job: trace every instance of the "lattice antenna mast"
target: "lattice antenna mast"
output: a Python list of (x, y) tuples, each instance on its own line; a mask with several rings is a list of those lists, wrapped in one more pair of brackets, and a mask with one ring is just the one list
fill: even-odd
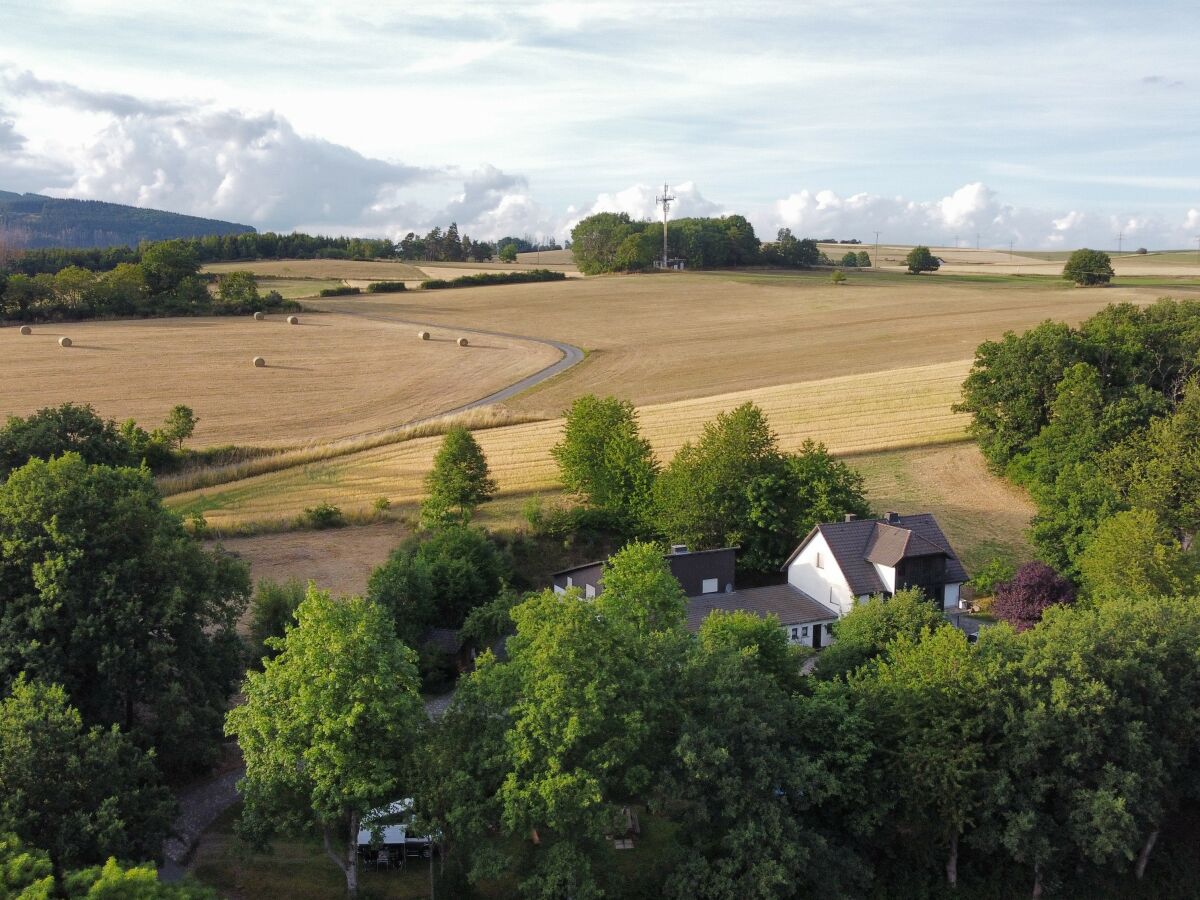
[(662, 265), (664, 269), (668, 267), (668, 237), (667, 233), (668, 225), (668, 215), (670, 204), (677, 198), (669, 193), (669, 185), (664, 183), (662, 195), (658, 196), (656, 199), (657, 204), (661, 205), (663, 210), (663, 242)]

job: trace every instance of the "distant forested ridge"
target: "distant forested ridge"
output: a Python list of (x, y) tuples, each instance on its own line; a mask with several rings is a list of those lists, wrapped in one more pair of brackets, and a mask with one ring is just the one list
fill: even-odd
[[(199, 263), (267, 259), (308, 259), (313, 258), (356, 259), (395, 258), (397, 247), (391, 240), (351, 237), (335, 237), (295, 233), (287, 234), (244, 232), (174, 240), (168, 243), (187, 249)], [(79, 248), (58, 247), (24, 250), (7, 246), (0, 240), (0, 273), (22, 274), (31, 277), (43, 274), (54, 274), (72, 265), (95, 272), (109, 271), (123, 263), (138, 263), (148, 250), (164, 242), (143, 242), (136, 247), (127, 246)]]
[(255, 232), (251, 226), (230, 222), (94, 200), (63, 199), (28, 193), (24, 195), (0, 190), (0, 235), (9, 245), (25, 249), (56, 247), (75, 248), (137, 246), (140, 242)]

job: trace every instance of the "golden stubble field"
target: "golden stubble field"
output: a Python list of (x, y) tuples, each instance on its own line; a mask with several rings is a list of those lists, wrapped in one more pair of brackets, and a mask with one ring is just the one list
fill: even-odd
[(515, 410), (557, 417), (575, 397), (588, 392), (613, 393), (643, 405), (852, 374), (968, 359), (980, 341), (1051, 318), (1078, 321), (1113, 301), (1149, 302), (1163, 291), (1144, 288), (1075, 289), (1051, 281), (1019, 285), (941, 281), (929, 276), (855, 275), (842, 287), (830, 284), (826, 273), (782, 274), (751, 272), (600, 277), (556, 283), (322, 300), (318, 304), (329, 309), (370, 310), (373, 314), (496, 330), (570, 342), (590, 352), (584, 364), (508, 403)]
[(358, 279), (370, 281), (390, 280), (399, 281), (419, 280), (425, 277), (421, 271), (404, 262), (392, 260), (375, 260), (371, 261), (307, 259), (297, 260), (273, 260), (243, 260), (208, 263), (203, 266), (203, 271), (219, 274), (234, 271), (248, 271), (264, 277), (279, 278), (334, 279)]
[[(758, 404), (768, 417), (785, 450), (795, 450), (808, 438), (824, 442), (834, 453), (862, 453), (964, 440), (966, 417), (949, 411), (969, 364), (962, 361), (755, 389), (640, 408), (641, 428), (664, 463), (685, 441), (694, 439), (714, 416), (750, 400)], [(235, 531), (253, 524), (289, 522), (306, 507), (327, 501), (350, 513), (364, 514), (379, 496), (401, 507), (414, 507), (424, 496), (424, 479), (442, 439), (432, 435), (169, 497), (168, 504), (185, 512), (202, 512), (212, 527)], [(502, 495), (518, 495), (556, 489), (557, 472), (549, 450), (560, 439), (562, 420), (554, 419), (476, 431)]]
[[(269, 447), (293, 446), (388, 428), (464, 404), (541, 369), (560, 358), (557, 350), (534, 342), (497, 338), (473, 338), (468, 348), (456, 347), (452, 330), (432, 329), (433, 341), (418, 341), (415, 327), (334, 314), (300, 314), (300, 325), (288, 325), (281, 314), (257, 322), (251, 317), (158, 319), (34, 326), (32, 335), (22, 337), (16, 328), (0, 329), (0, 416), (19, 415), (68, 401), (93, 404), (101, 415), (121, 420), (132, 417), (146, 427), (157, 426), (175, 403), (190, 405), (200, 419), (192, 446), (235, 444)], [(61, 349), (56, 340), (69, 335), (75, 346)], [(266, 369), (252, 366), (255, 355), (267, 359)]]

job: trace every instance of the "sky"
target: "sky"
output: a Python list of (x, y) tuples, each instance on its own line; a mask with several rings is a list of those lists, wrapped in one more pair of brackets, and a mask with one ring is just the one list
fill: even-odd
[(97, 199), (231, 220), (265, 229), (394, 237), (454, 221), (476, 239), (525, 234), (562, 239), (582, 216), (601, 210), (657, 218), (655, 198), (666, 182), (677, 199), (671, 215), (744, 214), (768, 240), (783, 226), (799, 236), (938, 245), (1037, 248), (1103, 247), (1194, 248), (1200, 235), (1200, 24), (1190, 4), (1083, 2), (718, 2), (383, 2), (364, 4), (142, 0), (0, 0), (0, 189)]

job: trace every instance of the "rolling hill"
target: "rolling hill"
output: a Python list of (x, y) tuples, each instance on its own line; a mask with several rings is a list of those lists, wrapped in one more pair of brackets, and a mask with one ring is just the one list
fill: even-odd
[(31, 193), (21, 194), (0, 190), (0, 235), (11, 245), (27, 249), (54, 247), (80, 248), (125, 245), (135, 246), (141, 241), (254, 232), (253, 226), (101, 201), (54, 198)]

